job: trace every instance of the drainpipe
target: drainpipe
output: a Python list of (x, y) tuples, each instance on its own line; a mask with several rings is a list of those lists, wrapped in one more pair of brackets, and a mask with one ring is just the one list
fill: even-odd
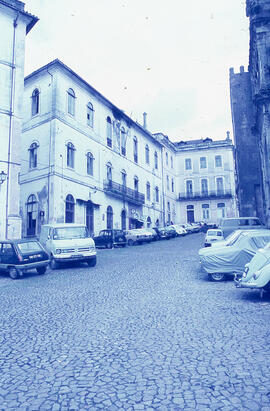
[(163, 157), (164, 148), (162, 145), (161, 154), (161, 161), (162, 179), (162, 210), (163, 222), (163, 226), (165, 226), (165, 198), (164, 181), (164, 174)]
[[(51, 148), (52, 142), (52, 125), (53, 105), (53, 76), (49, 71), (47, 67), (47, 71), (51, 78), (51, 84), (50, 82), (51, 90), (51, 112), (50, 125), (49, 148), (48, 175), (48, 196), (47, 215), (47, 223), (49, 223), (50, 213), (50, 185), (51, 165), (51, 152), (52, 146)], [(62, 160), (62, 165), (63, 163), (63, 158)], [(63, 170), (62, 168), (62, 172), (63, 174)]]
[(12, 58), (12, 64), (11, 69), (12, 67), (11, 80), (10, 105), (10, 111), (9, 116), (10, 114), (9, 128), (8, 151), (7, 177), (6, 201), (6, 222), (5, 237), (8, 238), (8, 222), (9, 200), (9, 193), (10, 171), (10, 164), (11, 150), (11, 146), (13, 126), (14, 99), (15, 89), (15, 56), (16, 34), (16, 30), (18, 22), (19, 15), (20, 13), (18, 12), (13, 22), (13, 35)]

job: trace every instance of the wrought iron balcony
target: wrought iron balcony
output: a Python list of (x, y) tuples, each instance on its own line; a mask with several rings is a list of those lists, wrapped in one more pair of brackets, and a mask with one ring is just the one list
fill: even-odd
[(104, 190), (107, 194), (112, 196), (137, 205), (141, 205), (145, 203), (145, 195), (137, 191), (127, 187), (124, 185), (115, 182), (110, 180), (104, 180), (103, 185)]
[(231, 190), (217, 190), (215, 191), (194, 192), (183, 193), (179, 193), (178, 201), (182, 201), (191, 200), (195, 201), (198, 200), (205, 200), (218, 199), (222, 199), (231, 198), (233, 195)]

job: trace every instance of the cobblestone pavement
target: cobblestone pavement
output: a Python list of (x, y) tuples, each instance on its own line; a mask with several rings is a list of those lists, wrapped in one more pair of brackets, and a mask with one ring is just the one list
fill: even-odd
[(231, 281), (219, 283), (209, 282), (204, 274), (200, 272), (197, 251), (203, 242), (203, 234), (194, 234), (186, 237), (123, 249), (99, 250), (97, 267), (91, 268), (84, 265), (51, 271), (42, 276), (28, 273), (24, 278), (15, 281), (0, 275), (1, 338), (0, 365), (1, 369), (0, 388), (0, 410), (6, 410), (159, 410), (270, 410), (270, 364), (269, 331), (270, 297), (265, 296), (261, 301), (258, 292), (247, 290), (237, 290)]

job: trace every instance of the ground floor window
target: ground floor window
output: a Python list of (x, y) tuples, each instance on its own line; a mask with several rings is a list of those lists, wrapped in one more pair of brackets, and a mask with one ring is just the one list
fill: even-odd
[(94, 233), (94, 209), (93, 204), (87, 204), (86, 207), (86, 225), (88, 229), (90, 235), (92, 236)]
[(126, 210), (122, 210), (121, 215), (121, 226), (122, 230), (126, 230)]
[(209, 205), (210, 204), (202, 204), (202, 207), (203, 219), (208, 219), (210, 218)]
[(194, 221), (194, 205), (187, 205), (187, 222), (189, 223), (193, 223)]
[(226, 214), (225, 203), (218, 203), (217, 206), (217, 214), (218, 218), (222, 218), (226, 217)]
[(107, 229), (113, 229), (113, 210), (111, 206), (108, 206), (107, 209)]
[(65, 210), (65, 222), (68, 223), (72, 223), (74, 222), (75, 206), (75, 202), (73, 196), (70, 194), (68, 194), (66, 198), (65, 205), (66, 205)]
[(30, 195), (28, 198), (26, 208), (27, 206), (27, 236), (34, 236), (36, 233), (37, 222), (38, 210), (38, 203), (36, 199), (35, 195)]

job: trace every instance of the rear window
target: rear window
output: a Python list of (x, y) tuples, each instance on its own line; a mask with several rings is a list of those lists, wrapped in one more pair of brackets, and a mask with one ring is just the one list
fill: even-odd
[(270, 241), (270, 237), (269, 236), (265, 237), (267, 236), (263, 236), (261, 237), (254, 237), (250, 240), (254, 243), (256, 249), (262, 248)]
[(30, 242), (17, 243), (17, 246), (21, 253), (24, 254), (34, 252), (38, 252), (43, 251), (43, 250), (38, 242), (28, 241)]
[(212, 230), (207, 232), (207, 236), (222, 236), (222, 235), (221, 231), (219, 231), (213, 230), (212, 232)]
[(252, 226), (258, 226), (262, 225), (260, 221), (257, 219), (249, 219), (249, 225)]

